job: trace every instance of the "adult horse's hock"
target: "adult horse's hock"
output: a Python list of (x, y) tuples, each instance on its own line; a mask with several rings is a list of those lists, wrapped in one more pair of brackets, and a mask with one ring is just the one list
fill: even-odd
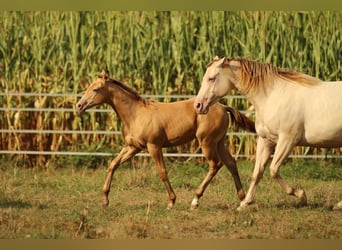
[(297, 196), (304, 205), (307, 201), (304, 190), (294, 188), (288, 185), (280, 175), (279, 170), (281, 165), (291, 152), (294, 146), (313, 146), (325, 148), (342, 147), (342, 82), (325, 82), (305, 74), (283, 70), (269, 64), (256, 62), (243, 59), (215, 58), (213, 62), (207, 65), (207, 69), (203, 78), (201, 87), (194, 103), (194, 107), (197, 113), (203, 114), (208, 112), (210, 106), (228, 93), (231, 89), (236, 89), (246, 96), (255, 108), (255, 124), (257, 133), (259, 137), (257, 142), (256, 161), (249, 189), (244, 200), (240, 204), (239, 211), (254, 201), (256, 188), (263, 174), (265, 166), (270, 158), (272, 152), (275, 152), (270, 167), (271, 176), (276, 179), (287, 194)]
[(204, 154), (209, 163), (209, 172), (197, 189), (191, 207), (196, 209), (199, 200), (209, 183), (224, 163), (232, 175), (234, 180), (238, 196), (241, 201), (245, 195), (242, 187), (235, 160), (227, 150), (224, 145), (224, 141), (227, 128), (229, 124), (229, 117), (227, 112), (229, 112), (233, 121), (240, 127), (253, 132), (255, 131), (254, 123), (236, 110), (219, 104), (214, 105), (206, 116), (197, 115), (193, 108), (194, 103), (194, 99), (170, 103), (162, 103), (144, 99), (133, 90), (127, 86), (115, 80), (109, 78), (108, 72), (102, 72), (94, 82), (90, 85), (81, 99), (76, 105), (78, 111), (83, 112), (91, 107), (105, 103), (109, 104), (121, 119), (123, 123), (123, 135), (125, 144), (121, 151), (110, 164), (103, 189), (103, 201), (105, 206), (109, 204), (108, 196), (110, 189), (113, 174), (120, 164), (130, 159), (139, 152), (146, 149), (150, 154), (155, 163), (158, 172), (161, 179), (165, 185), (169, 196), (168, 208), (172, 208), (176, 200), (176, 196), (168, 179), (162, 152), (162, 147), (168, 147), (183, 144), (197, 138)]

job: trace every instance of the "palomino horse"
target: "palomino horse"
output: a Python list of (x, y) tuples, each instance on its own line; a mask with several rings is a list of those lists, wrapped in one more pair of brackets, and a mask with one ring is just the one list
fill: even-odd
[(241, 201), (245, 195), (242, 187), (235, 160), (227, 150), (224, 145), (226, 130), (229, 124), (229, 119), (227, 111), (231, 114), (232, 120), (241, 127), (250, 131), (255, 131), (254, 123), (246, 117), (234, 109), (217, 104), (213, 106), (207, 116), (197, 115), (193, 108), (194, 103), (194, 99), (170, 103), (162, 103), (154, 101), (145, 100), (134, 91), (125, 85), (108, 77), (108, 73), (103, 72), (98, 77), (88, 88), (80, 101), (76, 104), (76, 108), (82, 112), (94, 106), (105, 103), (109, 104), (123, 121), (123, 134), (125, 145), (121, 151), (111, 163), (108, 169), (108, 173), (103, 188), (103, 201), (105, 206), (109, 204), (108, 196), (110, 189), (113, 174), (120, 164), (130, 159), (139, 152), (146, 149), (150, 154), (155, 163), (158, 172), (161, 179), (165, 185), (169, 196), (168, 208), (172, 208), (175, 202), (176, 196), (169, 182), (162, 152), (162, 147), (168, 147), (183, 144), (197, 138), (204, 154), (209, 162), (209, 172), (196, 191), (195, 196), (191, 204), (191, 208), (196, 208), (199, 200), (209, 183), (224, 163), (232, 175), (234, 180), (238, 196)]
[(255, 108), (255, 117), (256, 130), (259, 137), (257, 142), (256, 161), (249, 189), (244, 200), (240, 204), (238, 211), (253, 202), (257, 186), (262, 177), (265, 166), (274, 150), (274, 155), (270, 167), (271, 176), (277, 180), (287, 194), (297, 196), (304, 205), (307, 201), (304, 190), (294, 188), (288, 185), (280, 175), (279, 170), (281, 165), (296, 145), (303, 146), (312, 146), (329, 148), (342, 146), (342, 82), (324, 82), (319, 79), (300, 73), (283, 70), (269, 64), (241, 59), (216, 58), (207, 67), (200, 89), (193, 106), (198, 113), (207, 113), (210, 106), (228, 93), (231, 89), (236, 89), (246, 96)]

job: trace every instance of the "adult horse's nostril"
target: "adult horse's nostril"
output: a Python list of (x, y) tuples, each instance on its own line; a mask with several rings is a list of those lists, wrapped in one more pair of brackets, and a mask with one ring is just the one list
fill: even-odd
[(200, 102), (197, 102), (195, 107), (197, 108), (195, 109), (199, 109), (197, 110), (201, 109), (202, 105)]

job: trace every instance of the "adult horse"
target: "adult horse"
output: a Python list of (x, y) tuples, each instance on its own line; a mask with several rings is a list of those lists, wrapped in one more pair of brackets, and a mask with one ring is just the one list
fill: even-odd
[(195, 101), (194, 106), (197, 113), (207, 113), (210, 106), (233, 89), (240, 91), (253, 105), (255, 109), (255, 125), (258, 136), (256, 155), (256, 161), (249, 189), (244, 200), (240, 204), (239, 211), (254, 201), (256, 188), (263, 174), (265, 166), (270, 158), (272, 151), (274, 155), (270, 165), (271, 176), (276, 179), (287, 194), (297, 196), (304, 205), (307, 201), (305, 190), (292, 188), (284, 181), (279, 172), (280, 167), (296, 145), (303, 146), (312, 146), (328, 148), (342, 146), (342, 82), (325, 82), (305, 74), (281, 69), (266, 63), (261, 63), (244, 59), (215, 58), (213, 62), (207, 65), (207, 69), (204, 75), (201, 87)]
[(144, 99), (133, 90), (127, 86), (115, 80), (109, 78), (108, 72), (102, 72), (94, 82), (90, 85), (81, 99), (76, 105), (77, 109), (82, 112), (96, 105), (106, 103), (110, 105), (121, 119), (123, 123), (123, 135), (125, 144), (121, 151), (111, 163), (107, 170), (108, 172), (103, 189), (103, 201), (105, 206), (109, 204), (108, 196), (110, 189), (113, 174), (120, 164), (128, 160), (142, 150), (147, 150), (150, 154), (155, 163), (158, 172), (161, 179), (165, 185), (169, 196), (168, 209), (172, 208), (176, 200), (176, 196), (168, 179), (162, 152), (162, 147), (168, 147), (183, 144), (197, 138), (204, 154), (209, 162), (209, 172), (197, 189), (191, 205), (192, 208), (196, 208), (199, 200), (209, 183), (224, 163), (232, 175), (234, 180), (238, 196), (242, 200), (245, 195), (242, 187), (235, 160), (227, 150), (224, 145), (225, 134), (229, 123), (228, 111), (231, 115), (232, 120), (239, 126), (250, 131), (255, 131), (254, 123), (246, 117), (234, 109), (217, 104), (213, 106), (207, 116), (197, 115), (193, 108), (194, 102), (194, 98), (189, 100), (170, 103), (162, 103)]

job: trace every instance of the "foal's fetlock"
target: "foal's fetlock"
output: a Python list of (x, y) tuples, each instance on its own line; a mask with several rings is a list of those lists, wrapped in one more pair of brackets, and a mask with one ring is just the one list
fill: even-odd
[(240, 201), (243, 201), (245, 197), (246, 196), (244, 191), (243, 190), (239, 190), (238, 193), (238, 197)]

